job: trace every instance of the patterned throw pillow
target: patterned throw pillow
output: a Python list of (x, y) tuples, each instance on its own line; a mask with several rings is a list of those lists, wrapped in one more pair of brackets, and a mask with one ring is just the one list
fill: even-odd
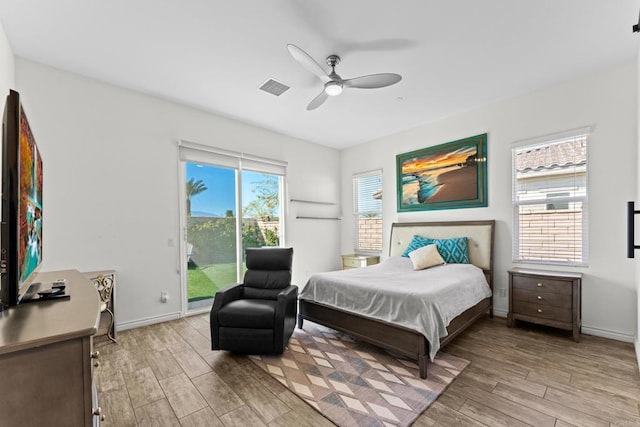
[(411, 241), (403, 253), (401, 257), (409, 257), (409, 253), (420, 248), (434, 243), (434, 239), (426, 238), (418, 235), (414, 235)]
[(466, 237), (460, 237), (462, 238), (440, 239), (434, 239), (434, 241), (441, 256), (442, 256), (446, 263), (456, 263), (469, 264), (470, 262), (468, 255), (468, 242)]
[(446, 263), (458, 263), (469, 264), (470, 262), (468, 255), (468, 241), (466, 237), (443, 239), (435, 239), (414, 235), (411, 241), (401, 256), (408, 257), (410, 252), (431, 244), (436, 244), (438, 251)]

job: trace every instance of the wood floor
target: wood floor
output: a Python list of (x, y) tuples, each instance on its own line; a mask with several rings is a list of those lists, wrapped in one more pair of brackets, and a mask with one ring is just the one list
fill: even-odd
[[(472, 362), (434, 404), (423, 413), (414, 426), (621, 426), (640, 426), (640, 377), (633, 345), (585, 335), (576, 344), (567, 333), (520, 323), (514, 328), (507, 328), (503, 318), (481, 320), (447, 346), (444, 351), (467, 359)], [(208, 315), (201, 315), (166, 323), (120, 332), (117, 345), (106, 341), (96, 342), (101, 364), (96, 373), (101, 407), (106, 416), (105, 426), (325, 426), (331, 423), (246, 358), (210, 350)]]

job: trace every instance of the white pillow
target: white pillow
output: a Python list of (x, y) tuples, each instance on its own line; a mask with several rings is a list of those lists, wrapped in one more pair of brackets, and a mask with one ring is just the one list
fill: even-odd
[(413, 264), (414, 270), (420, 270), (432, 267), (438, 265), (446, 263), (439, 253), (435, 244), (429, 244), (431, 245), (424, 246), (411, 252), (408, 254)]

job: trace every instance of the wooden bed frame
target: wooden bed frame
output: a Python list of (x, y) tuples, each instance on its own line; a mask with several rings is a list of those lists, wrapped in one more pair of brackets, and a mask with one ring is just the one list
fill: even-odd
[[(416, 360), (419, 366), (421, 379), (427, 377), (427, 363), (429, 359), (429, 345), (424, 335), (415, 331), (383, 321), (370, 318), (306, 300), (299, 299), (298, 327), (302, 329), (304, 319), (314, 322), (345, 333)], [(408, 223), (394, 223), (392, 226), (389, 250), (389, 256), (400, 256), (414, 235), (437, 238), (467, 237), (471, 263), (483, 269), (489, 285), (493, 291), (493, 246), (495, 223), (494, 219), (484, 221), (463, 221)], [(492, 298), (488, 297), (452, 320), (447, 328), (448, 335), (440, 340), (441, 348), (449, 342), (487, 312), (492, 317)]]

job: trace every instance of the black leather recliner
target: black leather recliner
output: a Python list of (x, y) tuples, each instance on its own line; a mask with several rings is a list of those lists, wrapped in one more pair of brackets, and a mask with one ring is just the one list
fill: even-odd
[(291, 272), (293, 253), (293, 248), (246, 248), (246, 272), (242, 283), (233, 285), (217, 292), (210, 315), (210, 321), (212, 350), (228, 350), (235, 353), (248, 354), (282, 354), (293, 332), (296, 320), (298, 288), (291, 284)]

